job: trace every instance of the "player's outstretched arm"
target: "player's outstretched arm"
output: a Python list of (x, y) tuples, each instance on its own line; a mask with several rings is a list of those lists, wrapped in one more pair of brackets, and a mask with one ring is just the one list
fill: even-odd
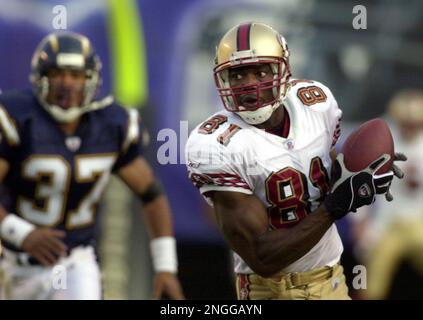
[(176, 244), (173, 235), (173, 230), (171, 212), (167, 199), (160, 186), (154, 177), (153, 172), (149, 164), (143, 158), (139, 157), (124, 167), (119, 170), (118, 174), (123, 181), (137, 194), (143, 203), (144, 215), (149, 232), (151, 240), (150, 244), (153, 262), (153, 266), (156, 273), (154, 281), (153, 298), (158, 299), (164, 294), (173, 299), (184, 299), (181, 286), (176, 276), (177, 270), (177, 265)]

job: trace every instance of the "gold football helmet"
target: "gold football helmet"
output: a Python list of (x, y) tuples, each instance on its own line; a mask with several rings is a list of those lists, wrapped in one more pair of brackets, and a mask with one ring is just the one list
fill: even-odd
[[(228, 111), (237, 113), (245, 122), (252, 124), (259, 124), (265, 122), (280, 105), (287, 93), (288, 89), (288, 82), (291, 76), (289, 62), (289, 51), (284, 37), (271, 27), (265, 24), (259, 23), (246, 23), (235, 26), (224, 35), (216, 49), (214, 76), (217, 89), (225, 107)], [(269, 81), (260, 81), (254, 84), (243, 85), (239, 86), (231, 86), (229, 79), (229, 69), (247, 65), (253, 65), (255, 64), (269, 64), (273, 74), (273, 79)], [(240, 96), (246, 94), (252, 94), (256, 96), (256, 101), (255, 108), (246, 108), (242, 106)], [(273, 97), (272, 101), (263, 103), (260, 98), (261, 90), (272, 89)]]
[(388, 105), (388, 111), (392, 118), (401, 124), (406, 125), (423, 125), (423, 91), (415, 89), (404, 89), (393, 96)]

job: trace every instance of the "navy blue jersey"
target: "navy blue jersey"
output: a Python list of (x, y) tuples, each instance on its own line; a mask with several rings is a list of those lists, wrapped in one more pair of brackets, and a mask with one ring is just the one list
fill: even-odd
[(110, 174), (129, 163), (141, 154), (141, 138), (138, 113), (133, 109), (126, 109), (114, 103), (102, 109), (83, 114), (79, 127), (72, 136), (68, 136), (60, 129), (59, 125), (40, 105), (31, 91), (21, 91), (0, 95), (0, 128), (1, 132), (0, 157), (6, 159), (10, 165), (10, 171), (3, 182), (10, 194), (10, 203), (7, 207), (10, 213), (14, 213), (36, 225), (65, 230), (67, 235), (64, 241), (69, 248), (82, 244), (88, 244), (93, 240), (98, 202), (108, 182)]

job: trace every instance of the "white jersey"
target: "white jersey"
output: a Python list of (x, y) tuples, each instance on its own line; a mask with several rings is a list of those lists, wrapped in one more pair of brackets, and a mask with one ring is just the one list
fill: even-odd
[[(192, 131), (186, 145), (186, 158), (190, 178), (203, 195), (209, 191), (232, 191), (255, 195), (264, 203), (269, 215), (269, 228), (274, 229), (290, 227), (296, 224), (319, 206), (321, 198), (328, 191), (328, 182), (331, 163), (330, 152), (340, 134), (339, 122), (342, 113), (329, 89), (318, 82), (306, 80), (295, 80), (282, 104), (285, 108), (284, 134), (276, 135), (248, 124), (235, 114), (225, 111), (217, 113)], [(336, 226), (333, 224), (317, 244), (305, 255), (285, 268), (282, 272), (301, 272), (328, 265), (332, 266), (339, 261), (343, 248)], [(235, 273), (249, 273), (253, 272), (235, 252)], [(204, 197), (212, 205), (210, 198)]]

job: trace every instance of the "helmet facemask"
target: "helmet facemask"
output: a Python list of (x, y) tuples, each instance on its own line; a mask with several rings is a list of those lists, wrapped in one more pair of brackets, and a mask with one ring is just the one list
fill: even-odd
[[(285, 60), (268, 57), (264, 57), (255, 62), (241, 63), (237, 66), (243, 66), (263, 64), (269, 64), (274, 79), (261, 81), (255, 83), (235, 86), (231, 85), (229, 79), (229, 70), (232, 66), (227, 66), (222, 68), (216, 67), (214, 75), (217, 89), (226, 110), (237, 113), (240, 116), (247, 122), (251, 124), (259, 124), (265, 122), (281, 103), (287, 92), (289, 79), (290, 75), (288, 66)], [(263, 98), (263, 92), (269, 90), (272, 92), (272, 100)], [(248, 108), (242, 104), (244, 99), (255, 100), (255, 106), (248, 102)]]

